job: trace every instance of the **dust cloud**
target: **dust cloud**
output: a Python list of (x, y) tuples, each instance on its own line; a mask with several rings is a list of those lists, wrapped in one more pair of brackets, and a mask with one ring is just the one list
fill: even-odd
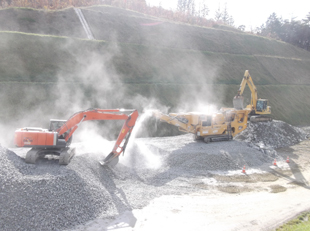
[(126, 166), (134, 168), (138, 167), (140, 168), (153, 169), (157, 169), (161, 167), (162, 163), (162, 159), (159, 154), (159, 153), (149, 148), (143, 141), (135, 139), (140, 130), (145, 126), (146, 121), (152, 117), (152, 111), (155, 110), (150, 108), (145, 110), (139, 117), (134, 128), (126, 150), (126, 155), (119, 161)]
[[(148, 153), (147, 158), (151, 159), (144, 162), (148, 167), (160, 165), (160, 160), (156, 160), (156, 153), (152, 152), (142, 145), (134, 142), (134, 137), (144, 137), (168, 134), (157, 130), (157, 122), (151, 115), (150, 110), (155, 109), (164, 113), (175, 112), (187, 112), (192, 111), (206, 113), (213, 113), (217, 107), (214, 103), (222, 100), (214, 96), (212, 84), (216, 78), (221, 65), (218, 61), (210, 61), (206, 58), (204, 53), (196, 54), (195, 59), (185, 56), (179, 57), (177, 62), (164, 63), (163, 68), (167, 69), (166, 75), (154, 80), (154, 85), (160, 90), (152, 89), (148, 92), (139, 91), (133, 92), (127, 86), (133, 83), (128, 82), (124, 73), (120, 73), (114, 63), (115, 59), (123, 56), (123, 49), (115, 42), (108, 42), (103, 48), (98, 45), (98, 51), (83, 49), (83, 55), (78, 51), (72, 51), (75, 40), (64, 40), (57, 45), (63, 50), (68, 57), (68, 68), (75, 67), (69, 72), (59, 68), (57, 75), (50, 75), (50, 82), (39, 83), (35, 82), (27, 83), (23, 86), (22, 82), (17, 85), (10, 84), (11, 91), (9, 95), (1, 94), (1, 101), (5, 106), (8, 114), (14, 114), (15, 118), (11, 121), (1, 121), (0, 129), (7, 132), (0, 135), (0, 143), (11, 148), (13, 144), (14, 130), (21, 127), (37, 127), (48, 128), (50, 119), (68, 119), (74, 113), (91, 108), (99, 108), (108, 109), (119, 108), (138, 109), (140, 115), (126, 152), (130, 152), (136, 148), (142, 149), (138, 153)], [(124, 121), (89, 121), (82, 124), (73, 135), (73, 142), (78, 143), (84, 142), (86, 150), (96, 153), (109, 153), (113, 146), (110, 141), (115, 140)], [(159, 48), (156, 53), (150, 53), (148, 58), (155, 61), (159, 60), (167, 54), (166, 49)], [(20, 73), (27, 72), (25, 65), (19, 64), (15, 66)], [(166, 46), (172, 45), (176, 41), (166, 39), (164, 35), (162, 40), (166, 40)], [(178, 73), (186, 71), (187, 76), (178, 78)], [(114, 41), (118, 40), (117, 33), (112, 33)], [(161, 91), (165, 93), (164, 100), (159, 98)], [(178, 45), (186, 42), (178, 37)], [(174, 84), (176, 85), (176, 89), (168, 87)], [(24, 105), (21, 109), (14, 105)], [(142, 81), (151, 81), (145, 77)], [(155, 82), (162, 79), (167, 82)], [(132, 66), (131, 70), (139, 67)], [(3, 108), (1, 114), (6, 113)], [(47, 41), (45, 46), (50, 46)], [(139, 63), (140, 67), (145, 64)], [(91, 46), (96, 46), (95, 42)], [(133, 65), (129, 62), (128, 65)]]

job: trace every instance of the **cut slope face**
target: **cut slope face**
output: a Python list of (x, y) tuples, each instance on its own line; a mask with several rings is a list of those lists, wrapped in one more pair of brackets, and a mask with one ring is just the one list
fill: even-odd
[[(44, 120), (47, 121), (53, 108), (54, 117), (63, 117), (68, 108), (77, 108), (82, 110), (88, 107), (114, 108), (130, 107), (142, 111), (153, 99), (172, 110), (197, 111), (202, 109), (198, 105), (206, 105), (213, 104), (226, 107), (232, 106), (232, 100), (237, 91), (245, 70), (249, 70), (258, 90), (258, 97), (269, 99), (273, 117), (297, 125), (306, 125), (310, 123), (310, 99), (308, 95), (310, 87), (310, 53), (281, 42), (243, 33), (185, 25), (162, 20), (127, 10), (103, 6), (95, 6), (81, 9), (96, 40), (86, 40), (86, 35), (77, 16), (72, 8), (59, 11), (41, 11), (30, 9), (13, 8), (0, 10), (0, 20), (6, 22), (0, 25), (0, 104), (4, 105), (0, 110), (1, 121), (15, 123), (31, 113), (39, 111), (47, 112)], [(26, 126), (23, 121), (15, 127)], [(146, 98), (143, 102), (136, 99)], [(43, 126), (39, 123), (32, 126)]]
[[(89, 26), (91, 31), (94, 35), (95, 39), (121, 43), (179, 49), (187, 49), (220, 53), (246, 55), (262, 55), (293, 58), (309, 58), (308, 52), (290, 45), (278, 41), (265, 38), (244, 33), (240, 31), (235, 32), (212, 28), (193, 26), (167, 21), (136, 12), (109, 6), (94, 6), (82, 8), (80, 8)], [(79, 38), (87, 38), (78, 17), (72, 8), (56, 11), (52, 11), (36, 10), (28, 8), (9, 8), (0, 10), (0, 18), (1, 22), (7, 22), (0, 25), (0, 31), (15, 31), (38, 34), (64, 36)]]
[(0, 21), (5, 23), (0, 23), (0, 31), (14, 31), (46, 35), (64, 36), (82, 38), (86, 38), (85, 33), (79, 19), (72, 8), (64, 10), (55, 11), (51, 11), (37, 10), (29, 8), (9, 8), (0, 10)]

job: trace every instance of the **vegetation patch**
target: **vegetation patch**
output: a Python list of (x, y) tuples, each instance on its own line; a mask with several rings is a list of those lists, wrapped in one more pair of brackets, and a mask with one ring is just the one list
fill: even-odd
[(277, 228), (276, 231), (288, 231), (305, 230), (310, 230), (310, 212), (304, 212), (296, 218)]
[(248, 192), (250, 192), (254, 190), (248, 187), (244, 187), (233, 185), (228, 185), (226, 186), (218, 186), (218, 190), (224, 192), (233, 194), (237, 193)]
[(273, 174), (269, 173), (263, 173), (261, 174), (251, 174), (251, 177), (257, 180), (257, 181), (264, 182), (273, 182), (278, 180), (279, 178)]
[(257, 181), (250, 175), (231, 175), (233, 176), (225, 175), (215, 175), (213, 176), (217, 181), (226, 182), (244, 182), (253, 183)]
[(280, 185), (272, 185), (270, 186), (271, 192), (272, 193), (278, 193), (283, 192), (287, 190), (287, 188)]

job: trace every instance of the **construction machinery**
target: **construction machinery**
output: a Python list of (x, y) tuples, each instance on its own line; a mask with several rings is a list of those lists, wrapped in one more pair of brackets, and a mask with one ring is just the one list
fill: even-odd
[(158, 111), (153, 111), (153, 116), (161, 121), (178, 127), (179, 131), (190, 133), (194, 134), (194, 140), (203, 140), (207, 143), (211, 141), (215, 141), (230, 140), (237, 134), (246, 129), (249, 110), (241, 110), (229, 109), (231, 110), (226, 110), (220, 113), (208, 114), (190, 112), (188, 113), (171, 113), (167, 115), (162, 113)]
[(38, 158), (48, 155), (59, 155), (59, 164), (64, 165), (68, 164), (75, 153), (75, 149), (70, 147), (72, 139), (72, 135), (82, 122), (90, 120), (125, 120), (112, 151), (104, 160), (100, 161), (100, 165), (107, 165), (112, 166), (118, 163), (118, 158), (120, 154), (124, 153), (131, 134), (138, 116), (137, 110), (115, 109), (90, 109), (78, 112), (73, 115), (67, 120), (59, 120), (51, 119), (49, 129), (29, 127), (22, 128), (15, 131), (15, 137), (14, 142), (17, 147), (24, 147), (31, 148), (26, 155), (25, 162), (34, 164)]
[(251, 123), (252, 122), (259, 122), (270, 121), (272, 120), (271, 115), (271, 108), (268, 104), (268, 99), (258, 99), (257, 94), (257, 89), (253, 82), (252, 78), (250, 75), (248, 70), (246, 70), (238, 91), (237, 95), (235, 96), (233, 100), (234, 108), (237, 110), (243, 110), (243, 99), (244, 101), (243, 93), (246, 85), (248, 85), (251, 92), (251, 102), (250, 104), (246, 106), (245, 110), (250, 110), (249, 115)]

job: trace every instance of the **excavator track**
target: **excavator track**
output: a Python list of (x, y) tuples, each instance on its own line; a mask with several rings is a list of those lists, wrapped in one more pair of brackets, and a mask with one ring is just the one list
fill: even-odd
[(194, 141), (204, 140), (203, 139), (203, 137), (199, 136), (196, 134), (194, 134), (193, 137)]
[(35, 164), (37, 160), (39, 157), (39, 150), (37, 149), (32, 149), (28, 151), (26, 155), (25, 161), (26, 163)]
[(250, 118), (250, 122), (254, 123), (261, 122), (269, 122), (273, 120), (271, 117), (265, 116), (251, 116)]
[(72, 148), (64, 148), (61, 152), (59, 156), (59, 164), (62, 165), (67, 165), (71, 162), (70, 161), (75, 154), (75, 148), (71, 149)]
[(204, 142), (207, 143), (213, 142), (224, 141), (229, 141), (233, 139), (233, 136), (231, 135), (218, 135), (216, 136), (212, 136), (204, 137)]

